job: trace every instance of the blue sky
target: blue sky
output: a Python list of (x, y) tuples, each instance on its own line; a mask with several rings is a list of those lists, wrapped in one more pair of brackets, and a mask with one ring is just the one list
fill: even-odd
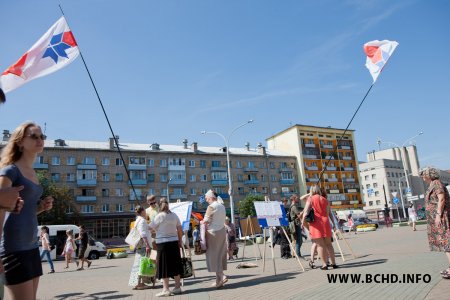
[[(0, 69), (5, 70), (32, 46), (60, 16), (59, 1), (89, 67), (115, 132), (123, 142), (173, 144), (180, 144), (184, 138), (204, 146), (223, 145), (222, 139), (214, 135), (201, 135), (200, 130), (219, 131), (226, 135), (236, 126), (254, 118), (254, 123), (238, 130), (229, 141), (232, 147), (242, 147), (248, 140), (253, 148), (268, 137), (296, 123), (309, 125), (345, 128), (373, 80), (364, 65), (363, 43), (373, 40), (396, 40), (400, 44), (351, 125), (355, 132), (359, 160), (365, 160), (367, 152), (378, 148), (377, 139), (402, 144), (421, 130), (425, 133), (416, 139), (421, 166), (431, 165), (450, 170), (450, 141), (446, 121), (449, 115), (450, 49), (450, 3), (444, 0), (388, 1), (289, 1), (239, 0), (221, 1), (206, 0), (176, 1), (119, 0), (35, 1), (3, 1), (0, 5), (1, 34)], [(31, 82), (8, 94), (6, 104), (0, 107), (0, 129), (14, 129), (21, 121), (32, 120), (46, 125), (46, 134), (52, 139), (107, 141), (110, 132), (81, 59), (60, 71)]]

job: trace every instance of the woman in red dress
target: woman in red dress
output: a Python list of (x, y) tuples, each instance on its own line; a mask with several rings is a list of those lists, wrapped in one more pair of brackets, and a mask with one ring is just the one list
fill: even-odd
[[(306, 204), (304, 211), (307, 212), (312, 208), (314, 209), (314, 221), (309, 223), (309, 229), (311, 240), (317, 244), (319, 255), (322, 260), (322, 270), (327, 270), (328, 268), (327, 264), (328, 258), (330, 258), (333, 269), (339, 268), (336, 264), (334, 250), (332, 246), (331, 237), (332, 237), (331, 226), (329, 219), (330, 210), (328, 200), (322, 196), (321, 189), (316, 185), (311, 187), (310, 192), (310, 196)], [(306, 212), (303, 216), (302, 223), (306, 224), (305, 218), (307, 214)]]

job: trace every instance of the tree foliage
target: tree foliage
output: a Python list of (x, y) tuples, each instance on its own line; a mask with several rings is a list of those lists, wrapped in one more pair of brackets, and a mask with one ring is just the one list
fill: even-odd
[[(42, 213), (38, 215), (38, 220), (39, 224), (51, 225), (60, 224), (71, 224), (73, 223), (78, 224), (80, 220), (80, 215), (76, 209), (76, 207), (72, 193), (69, 190), (67, 186), (60, 186), (49, 180), (49, 176), (48, 172), (44, 171), (38, 171), (37, 175), (40, 184), (43, 188), (43, 192), (42, 199), (48, 196), (52, 196), (54, 198), (53, 207), (50, 211)], [(66, 213), (69, 206), (70, 206), (73, 213), (69, 214)]]
[(264, 201), (264, 197), (261, 195), (247, 195), (240, 203), (239, 211), (241, 219), (242, 218), (246, 218), (249, 216), (256, 216), (256, 212), (253, 204), (255, 200), (256, 201)]

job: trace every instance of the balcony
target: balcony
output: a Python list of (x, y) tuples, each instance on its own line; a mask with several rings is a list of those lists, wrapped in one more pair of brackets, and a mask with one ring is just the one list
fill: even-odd
[(354, 171), (354, 168), (352, 167), (344, 167), (343, 170), (346, 171)]
[(175, 199), (173, 200), (180, 199), (187, 199), (187, 194), (170, 194), (170, 199)]
[(186, 180), (185, 178), (181, 179), (177, 179), (173, 178), (167, 183), (171, 186), (176, 185), (186, 185)]
[(42, 163), (34, 163), (33, 166), (34, 169), (47, 169), (48, 171), (48, 164)]
[(217, 166), (212, 166), (211, 169), (211, 171), (222, 171), (227, 172), (228, 168), (227, 170), (227, 167)]
[(316, 146), (314, 143), (310, 144), (312, 143), (308, 143), (306, 144), (305, 142), (304, 146), (308, 148), (316, 148)]
[(244, 181), (244, 185), (259, 185), (259, 180), (253, 179), (251, 180), (246, 180)]
[(335, 160), (335, 157), (330, 155), (327, 155), (323, 157), (323, 159), (328, 160)]
[(338, 149), (347, 150), (352, 150), (352, 148), (353, 147), (344, 145), (340, 145), (339, 144)]
[(76, 201), (79, 202), (90, 202), (97, 201), (97, 200), (96, 196), (76, 196)]
[(148, 167), (144, 164), (129, 164), (128, 166), (128, 170), (144, 170), (144, 172), (147, 168)]
[(306, 154), (305, 154), (302, 156), (306, 159), (318, 159), (318, 155)]
[(293, 185), (294, 183), (294, 179), (281, 179), (280, 182), (281, 185)]
[(145, 186), (147, 184), (147, 180), (145, 179), (130, 179), (132, 180), (128, 182), (129, 185), (133, 184), (133, 186)]
[(306, 182), (319, 182), (319, 178), (306, 178)]
[(318, 166), (306, 166), (306, 170), (313, 171), (318, 171)]
[(343, 180), (342, 178), (343, 182), (355, 182), (355, 178), (343, 178)]
[(185, 165), (179, 165), (171, 164), (168, 166), (168, 170), (171, 171), (184, 171), (186, 170)]
[(359, 193), (359, 188), (349, 188), (345, 189), (345, 192), (348, 193)]
[(338, 179), (336, 178), (329, 178), (325, 179), (327, 182), (338, 182)]
[(322, 145), (322, 148), (327, 149), (333, 149), (333, 145)]
[(97, 165), (93, 164), (81, 164), (77, 165), (77, 170), (97, 170)]
[(340, 190), (338, 189), (331, 189), (327, 190), (327, 193), (330, 194), (339, 194), (340, 192)]
[(252, 167), (246, 167), (248, 168), (244, 168), (244, 172), (251, 172), (249, 173), (253, 172), (257, 172), (259, 171), (258, 168)]
[(80, 186), (96, 186), (97, 184), (97, 180), (95, 179), (77, 179), (77, 185)]
[(228, 185), (228, 181), (227, 179), (224, 179), (220, 180), (212, 180), (211, 183), (212, 186), (226, 186)]
[(342, 157), (342, 160), (352, 160), (354, 159), (350, 156), (346, 156)]
[(336, 171), (337, 169), (337, 167), (332, 166), (328, 166), (327, 168), (326, 166), (326, 171)]
[(281, 167), (279, 170), (280, 174), (282, 172), (293, 172), (293, 169), (291, 168), (285, 167)]

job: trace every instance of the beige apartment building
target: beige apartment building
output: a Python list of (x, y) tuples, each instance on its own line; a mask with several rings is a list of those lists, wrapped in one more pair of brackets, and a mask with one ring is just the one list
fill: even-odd
[(363, 208), (360, 185), (357, 154), (355, 144), (354, 131), (349, 129), (343, 137), (345, 130), (328, 127), (321, 127), (296, 124), (266, 139), (268, 145), (268, 149), (282, 151), (295, 156), (297, 160), (297, 166), (300, 179), (298, 180), (300, 193), (303, 194), (309, 191), (309, 187), (315, 184), (319, 184), (320, 174), (326, 165), (326, 171), (324, 171), (320, 185), (326, 189), (331, 206), (334, 210)]
[[(68, 214), (76, 210), (81, 213), (84, 222), (91, 234), (99, 238), (108, 238), (114, 236), (126, 236), (130, 222), (135, 219), (134, 208), (139, 202), (145, 203), (145, 195), (152, 194), (161, 197), (169, 197), (170, 201), (193, 201), (193, 211), (206, 211), (206, 205), (198, 200), (212, 187), (224, 200), (229, 214), (229, 204), (226, 149), (219, 147), (201, 147), (196, 143), (188, 144), (187, 139), (180, 145), (138, 144), (119, 142), (124, 161), (121, 160), (113, 139), (107, 142), (69, 141), (60, 139), (54, 140), (46, 140), (44, 152), (37, 159), (34, 165), (35, 169), (47, 171), (52, 181), (59, 185), (68, 187), (73, 194), (76, 206), (67, 210)], [(230, 148), (230, 155), (234, 205), (237, 214), (240, 202), (249, 194), (267, 195), (273, 200), (278, 200), (282, 197), (287, 197), (297, 191), (298, 181), (295, 156), (275, 150), (267, 151), (262, 145), (252, 148), (248, 145), (242, 148)], [(10, 132), (4, 131), (3, 140), (0, 144), (0, 148), (6, 144)], [(128, 168), (130, 177), (129, 181), (123, 164)], [(133, 192), (132, 184), (136, 193)]]

